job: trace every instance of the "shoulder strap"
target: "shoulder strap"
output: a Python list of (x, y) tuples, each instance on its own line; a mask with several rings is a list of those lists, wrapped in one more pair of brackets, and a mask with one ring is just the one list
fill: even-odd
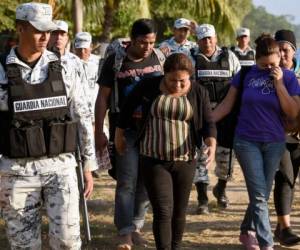
[(165, 63), (166, 58), (162, 51), (160, 49), (156, 48), (153, 49), (153, 50), (156, 55), (158, 59), (162, 69), (163, 69), (164, 61)]
[(114, 81), (113, 90), (111, 96), (111, 104), (110, 109), (112, 113), (117, 113), (120, 111), (119, 104), (119, 95), (117, 78), (117, 74), (120, 70), (122, 66), (124, 60), (126, 56), (126, 53), (125, 48), (118, 48), (116, 52), (115, 53), (114, 63), (113, 67), (114, 71)]
[(239, 87), (241, 91), (243, 90), (243, 86), (246, 75), (247, 75), (251, 68), (251, 66), (245, 66), (241, 68), (240, 79), (240, 87)]

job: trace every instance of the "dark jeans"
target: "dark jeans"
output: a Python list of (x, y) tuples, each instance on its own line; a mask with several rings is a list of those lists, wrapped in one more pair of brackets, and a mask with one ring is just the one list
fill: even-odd
[(277, 216), (282, 216), (290, 214), (293, 199), (294, 187), (299, 170), (300, 162), (300, 144), (287, 144), (287, 149), (285, 157), (282, 158), (280, 163), (281, 167), (279, 171), (277, 171), (275, 178), (274, 198), (274, 202)]
[(125, 132), (127, 146), (126, 151), (123, 155), (116, 154), (116, 170), (117, 182), (115, 196), (115, 208), (114, 221), (120, 235), (130, 234), (137, 229), (141, 229), (144, 224), (144, 219), (149, 203), (146, 190), (143, 181), (139, 172), (139, 151), (136, 144), (137, 134), (134, 130), (127, 129)]
[(156, 244), (156, 248), (159, 250), (179, 250), (181, 247), (181, 243), (185, 225), (186, 215), (186, 211), (195, 171), (195, 162), (173, 162), (161, 161), (153, 158), (145, 157), (141, 158), (142, 173), (144, 177), (145, 185), (148, 193), (149, 199), (153, 209), (153, 232)]

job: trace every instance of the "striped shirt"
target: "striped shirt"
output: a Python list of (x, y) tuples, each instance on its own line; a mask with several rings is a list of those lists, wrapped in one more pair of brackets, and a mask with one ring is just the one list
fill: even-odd
[(141, 142), (141, 148), (140, 153), (146, 156), (168, 161), (188, 161), (194, 159), (194, 149), (191, 136), (189, 122), (192, 118), (193, 112), (191, 104), (186, 96), (175, 97), (165, 94), (158, 96), (151, 106), (150, 115), (149, 119), (146, 125), (145, 134)]

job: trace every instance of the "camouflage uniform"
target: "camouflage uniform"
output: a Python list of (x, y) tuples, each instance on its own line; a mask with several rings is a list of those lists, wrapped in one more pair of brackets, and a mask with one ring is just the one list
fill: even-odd
[[(230, 149), (225, 147), (217, 146), (216, 153), (216, 159), (215, 157), (216, 162), (215, 173), (218, 178), (222, 180), (229, 180), (232, 176), (233, 170), (232, 165), (230, 168), (229, 165), (230, 153)], [(203, 153), (200, 149), (197, 153), (198, 157), (197, 162), (198, 162), (195, 175), (194, 181), (195, 183), (199, 182), (209, 184), (209, 179), (208, 174), (205, 163), (205, 157)], [(232, 51), (228, 50), (229, 56), (229, 69), (232, 76), (237, 73), (240, 69), (240, 64), (238, 59)], [(214, 62), (219, 60), (219, 56), (220, 56), (223, 50), (218, 46), (215, 52), (210, 59), (206, 58), (208, 60)], [(212, 103), (212, 108), (216, 107), (217, 103)]]
[(187, 40), (184, 44), (179, 44), (175, 41), (174, 37), (171, 38), (162, 42), (159, 46), (159, 48), (161, 48), (168, 47), (170, 50), (170, 54), (175, 53), (183, 53), (190, 57), (190, 59), (194, 60), (193, 59), (192, 54), (193, 53), (193, 49), (195, 50), (198, 46), (197, 47), (197, 43)]
[[(73, 153), (65, 153), (54, 157), (49, 157), (12, 159), (2, 156), (0, 160), (0, 213), (5, 221), (7, 228), (7, 236), (12, 249), (41, 249), (41, 238), (40, 234), (41, 220), (41, 207), (45, 206), (49, 220), (49, 232), (50, 244), (53, 249), (80, 249), (81, 245), (80, 234), (79, 198), (75, 168), (77, 164)], [(85, 164), (84, 168), (91, 171), (97, 169), (95, 162), (95, 154), (93, 132), (91, 118), (91, 114), (87, 106), (85, 95), (81, 85), (81, 81), (72, 64), (66, 61), (62, 63), (62, 75), (65, 83), (71, 115), (78, 121), (79, 137), (81, 152), (85, 160)], [(57, 56), (52, 52), (45, 50), (35, 66), (31, 68), (16, 57), (14, 49), (12, 49), (6, 60), (7, 64), (15, 63), (21, 66), (22, 70), (22, 78), (29, 84), (39, 84), (47, 78), (49, 62), (58, 60)], [(6, 73), (0, 64), (0, 110), (4, 111), (8, 109), (7, 100), (7, 91), (2, 86), (7, 85), (7, 80)]]
[(84, 73), (87, 80), (87, 84), (84, 86), (86, 94), (87, 94), (88, 103), (89, 107), (93, 114), (94, 114), (95, 104), (99, 88), (99, 86), (97, 83), (97, 81), (99, 77), (99, 67), (100, 57), (96, 55), (92, 54), (91, 54), (87, 61), (81, 60), (83, 65)]

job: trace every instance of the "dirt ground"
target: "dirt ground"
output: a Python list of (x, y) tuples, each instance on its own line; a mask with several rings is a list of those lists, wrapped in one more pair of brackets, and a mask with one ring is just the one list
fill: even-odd
[[(243, 249), (238, 240), (239, 228), (248, 200), (243, 178), (239, 167), (236, 163), (233, 180), (228, 184), (228, 195), (230, 199), (230, 207), (224, 211), (220, 211), (216, 205), (216, 201), (212, 195), (211, 191), (212, 187), (209, 188), (210, 204), (210, 215), (195, 215), (196, 203), (196, 192), (194, 186), (191, 195), (187, 218), (187, 223), (183, 241), (183, 250), (194, 250), (198, 249), (209, 250), (234, 250)], [(89, 205), (92, 240), (91, 246), (88, 248), (95, 250), (111, 250), (115, 249), (115, 239), (116, 231), (113, 222), (113, 216), (114, 194), (115, 182), (105, 173), (103, 173), (101, 179), (96, 180), (95, 187), (95, 192)], [(294, 202), (294, 207), (292, 215), (292, 219), (293, 229), (300, 235), (300, 214), (299, 185), (297, 185), (296, 196)], [(146, 224), (143, 231), (145, 236), (149, 242), (147, 249), (155, 249), (151, 227), (152, 215), (150, 210), (147, 215), (146, 220)], [(0, 221), (0, 249), (9, 249), (6, 240), (3, 221)], [(276, 220), (272, 198), (270, 204), (270, 209), (271, 219), (273, 230), (276, 224)], [(42, 236), (44, 246), (43, 249), (49, 249), (47, 246), (47, 224), (45, 220)], [(211, 186), (215, 184), (216, 180), (211, 169)], [(280, 246), (276, 243), (275, 249), (281, 250), (286, 248)], [(300, 246), (289, 248), (290, 249), (300, 249)], [(134, 247), (135, 250), (140, 250), (145, 248)]]

